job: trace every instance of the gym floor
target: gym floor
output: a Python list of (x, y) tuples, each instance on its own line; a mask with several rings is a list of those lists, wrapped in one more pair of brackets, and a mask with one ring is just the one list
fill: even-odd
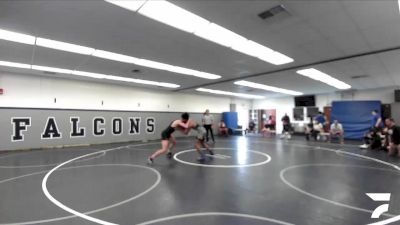
[[(160, 142), (129, 143), (58, 149), (36, 150), (25, 152), (0, 153), (0, 224), (141, 224), (189, 224), (193, 225), (208, 224), (314, 224), (318, 225), (337, 224), (369, 224), (393, 218), (400, 214), (400, 198), (399, 159), (388, 157), (383, 151), (359, 150), (356, 143), (343, 145), (318, 142), (306, 142), (302, 137), (295, 137), (291, 141), (253, 136), (237, 137), (218, 138), (213, 146), (215, 155), (202, 164), (197, 162), (198, 155), (193, 148), (195, 141), (191, 138), (179, 138), (174, 159), (167, 159), (165, 155), (157, 158), (151, 167), (146, 164), (147, 157), (160, 147)], [(371, 219), (372, 212), (379, 206), (387, 202), (375, 202), (365, 193), (391, 193), (388, 212), (375, 219)]]

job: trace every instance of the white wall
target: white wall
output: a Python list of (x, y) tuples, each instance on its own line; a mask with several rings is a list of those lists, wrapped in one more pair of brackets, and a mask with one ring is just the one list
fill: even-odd
[(294, 101), (293, 97), (284, 97), (282, 98), (275, 98), (260, 100), (254, 100), (253, 103), (253, 109), (276, 109), (276, 128), (278, 132), (278, 133), (283, 129), (283, 125), (282, 124), (281, 119), (284, 115), (286, 112), (293, 122), (293, 115)]
[[(177, 93), (152, 90), (120, 85), (90, 82), (91, 81), (81, 81), (30, 75), (16, 74), (8, 72), (0, 72), (0, 88), (3, 88), (5, 93), (0, 96), (0, 107), (52, 108), (93, 109), (145, 111), (203, 112), (208, 109), (213, 113), (219, 113), (230, 110), (229, 105), (233, 103), (237, 104), (237, 108), (251, 109), (251, 100), (233, 99), (226, 97), (213, 96)], [(54, 98), (57, 98), (57, 103), (54, 103)], [(104, 105), (100, 105), (103, 99)]]
[(368, 100), (379, 100), (385, 104), (390, 104), (394, 102), (394, 90), (399, 88), (391, 87), (386, 88), (372, 89), (367, 90), (351, 91), (346, 91), (341, 93), (337, 93), (325, 94), (316, 95), (316, 104), (321, 110), (325, 106), (331, 106), (331, 102), (337, 100), (335, 101)]

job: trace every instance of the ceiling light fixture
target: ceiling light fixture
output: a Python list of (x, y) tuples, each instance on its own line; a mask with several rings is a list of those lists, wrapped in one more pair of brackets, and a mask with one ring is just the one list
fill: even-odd
[(43, 66), (36, 65), (32, 65), (32, 69), (35, 70), (50, 72), (61, 73), (67, 74), (71, 74), (73, 71), (71, 70), (59, 68)]
[(138, 10), (146, 1), (147, 0), (136, 0), (132, 1), (122, 0), (105, 0), (105, 1), (116, 5), (129, 10), (134, 11)]
[[(35, 44), (35, 40), (37, 46), (45, 47), (63, 51), (71, 52), (81, 54), (90, 55), (101, 58), (125, 63), (134, 64), (156, 69), (169, 71), (171, 72), (194, 76), (206, 79), (218, 79), (222, 76), (209, 73), (172, 65), (154, 61), (145, 59), (142, 59), (121, 54), (97, 49), (92, 48), (84, 46), (63, 42), (38, 37), (36, 38), (32, 36), (21, 34), (3, 30), (0, 30), (0, 39), (19, 42), (24, 43), (28, 43)], [(34, 38), (31, 41), (28, 37)]]
[(253, 88), (265, 90), (275, 92), (292, 95), (298, 96), (299, 95), (303, 95), (303, 93), (286, 89), (266, 85), (242, 80), (241, 81), (237, 81), (233, 83), (237, 85), (245, 86)]
[(34, 36), (18, 33), (0, 29), (0, 39), (1, 39), (14, 42), (22, 43), (26, 44), (33, 45), (35, 44), (35, 40), (36, 38)]
[(17, 68), (31, 69), (31, 65), (27, 64), (17, 63), (14, 62), (0, 61), (0, 66), (12, 67)]
[(245, 98), (256, 99), (260, 99), (264, 98), (264, 96), (256, 95), (245, 94), (239, 93), (230, 92), (218, 90), (211, 89), (199, 88), (195, 90), (197, 91), (209, 93), (223, 95), (233, 96)]
[(157, 86), (171, 88), (177, 88), (181, 86), (179, 85), (170, 83), (153, 81), (146, 80), (136, 79), (125, 77), (95, 73), (88, 72), (82, 71), (74, 71), (66, 69), (51, 67), (36, 65), (31, 65), (5, 61), (0, 61), (0, 66), (4, 66), (11, 67), (29, 69), (42, 71), (47, 72), (49, 72), (67, 74), (88, 77), (98, 79), (105, 79), (119, 81), (129, 82), (141, 84)]
[(74, 71), (70, 74), (75, 75), (88, 77), (100, 79), (104, 79), (107, 75), (96, 73), (87, 72), (81, 71)]
[(207, 26), (205, 26), (196, 30), (194, 33), (196, 35), (207, 40), (211, 41), (224, 46), (226, 47), (230, 47), (243, 44), (247, 39), (229, 30), (214, 23), (211, 23)]
[(263, 56), (272, 54), (274, 51), (271, 49), (259, 44), (255, 42), (250, 40), (247, 40), (245, 41), (236, 45), (232, 46), (232, 49), (243, 53), (249, 55), (256, 57), (261, 57)]
[(116, 53), (100, 50), (95, 50), (95, 51), (92, 55), (96, 57), (102, 58), (110, 60), (122, 62), (127, 63), (131, 63), (135, 64), (141, 59), (133, 57)]
[(187, 32), (192, 33), (197, 29), (207, 26), (210, 22), (207, 20), (190, 12), (179, 7), (167, 1), (156, 0), (158, 1), (147, 1), (138, 11), (138, 13), (157, 21), (164, 23), (168, 25)]
[(279, 52), (275, 51), (270, 54), (263, 56), (262, 56), (257, 57), (262, 60), (270, 63), (276, 65), (280, 65), (290, 63), (294, 61), (293, 59)]
[(126, 7), (123, 0), (105, 0), (108, 2), (139, 13), (152, 19), (176, 28), (195, 35), (202, 38), (251, 56), (256, 57), (271, 64), (280, 65), (293, 62), (293, 59), (279, 52), (275, 51), (253, 41), (248, 40), (244, 37), (228, 29), (207, 20), (176, 5), (164, 0), (148, 1), (144, 3), (141, 3), (141, 7)]
[(324, 83), (334, 87), (338, 89), (342, 89), (342, 90), (346, 89), (350, 89), (351, 87), (350, 85), (343, 82), (329, 75), (318, 70), (313, 68), (308, 68), (310, 69), (306, 69), (295, 71), (299, 74), (310, 78)]
[(38, 46), (55, 49), (65, 51), (70, 52), (87, 55), (91, 55), (95, 50), (95, 49), (83, 46), (72, 44), (64, 42), (57, 41), (43, 38), (38, 37), (36, 40), (36, 45)]

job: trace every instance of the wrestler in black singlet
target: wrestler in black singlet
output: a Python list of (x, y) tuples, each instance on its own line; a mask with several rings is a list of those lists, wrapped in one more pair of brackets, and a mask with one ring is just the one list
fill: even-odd
[(175, 130), (175, 128), (171, 127), (172, 121), (171, 123), (161, 134), (161, 139), (164, 140), (168, 140), (170, 139), (171, 135)]

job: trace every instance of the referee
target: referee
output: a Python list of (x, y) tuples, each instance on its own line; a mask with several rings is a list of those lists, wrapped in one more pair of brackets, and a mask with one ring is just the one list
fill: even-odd
[(214, 144), (215, 142), (212, 127), (213, 121), (213, 117), (214, 116), (210, 115), (208, 108), (203, 115), (202, 121), (205, 129), (206, 129), (206, 142), (210, 141), (209, 140), (209, 133), (211, 133), (211, 137)]

